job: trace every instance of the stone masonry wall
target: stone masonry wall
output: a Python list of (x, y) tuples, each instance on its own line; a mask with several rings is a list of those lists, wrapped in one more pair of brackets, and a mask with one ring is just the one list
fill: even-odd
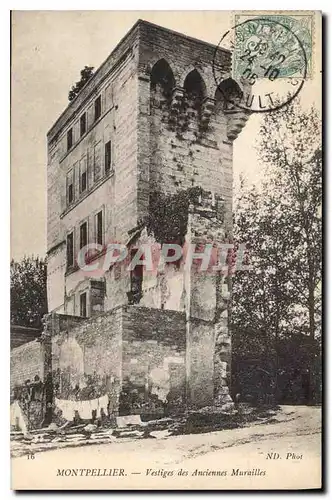
[(134, 387), (138, 390), (146, 403), (151, 398), (168, 405), (180, 407), (184, 404), (185, 392), (185, 314), (180, 312), (133, 306), (127, 306), (123, 311), (123, 360), (122, 364), (124, 389), (129, 386)]
[(110, 402), (108, 409), (104, 408), (106, 413), (107, 409), (111, 412), (117, 411), (121, 382), (122, 359), (121, 352), (121, 333), (122, 317), (121, 308), (88, 319), (77, 318), (66, 328), (52, 335), (52, 376), (54, 396), (59, 399), (84, 401), (101, 397), (107, 394)]
[(34, 341), (24, 344), (12, 350), (10, 358), (11, 364), (11, 377), (10, 381), (11, 387), (23, 384), (29, 378), (32, 382), (37, 374), (41, 380), (43, 380), (44, 372), (44, 365), (42, 344), (39, 341), (35, 340)]
[[(110, 401), (109, 412), (118, 412), (120, 394), (131, 388), (142, 389), (146, 400), (153, 400), (175, 404), (180, 398), (183, 404), (185, 393), (185, 313), (133, 306), (121, 307), (88, 320), (62, 315), (51, 315), (47, 324), (46, 333), (53, 329), (51, 337), (52, 349), (52, 358), (51, 362), (54, 396), (59, 399), (80, 400), (92, 399), (108, 394)], [(129, 407), (127, 413), (134, 412), (138, 409)], [(149, 412), (154, 412), (149, 405)], [(79, 394), (85, 394), (81, 398)]]
[[(185, 275), (185, 283), (187, 302), (187, 388), (189, 399), (194, 406), (210, 405), (214, 403), (224, 404), (230, 400), (228, 387), (230, 383), (231, 340), (228, 328), (228, 299), (229, 295), (228, 278), (223, 272), (213, 270), (212, 265), (204, 272), (194, 266)], [(188, 245), (195, 244), (197, 249), (205, 247), (206, 243), (213, 243), (217, 249), (218, 245), (225, 242), (224, 215), (224, 200), (218, 197), (212, 197), (210, 193), (202, 192), (198, 199), (189, 206), (188, 228), (186, 239)], [(213, 254), (215, 260), (213, 265), (217, 264), (216, 258), (219, 254)]]

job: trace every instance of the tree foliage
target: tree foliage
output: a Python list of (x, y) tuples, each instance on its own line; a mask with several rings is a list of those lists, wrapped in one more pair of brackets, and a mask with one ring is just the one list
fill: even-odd
[(322, 186), (321, 182), (322, 160), (319, 116), (315, 108), (305, 112), (297, 102), (293, 101), (288, 106), (274, 112), (265, 114), (261, 124), (258, 154), (265, 167), (265, 179), (260, 187), (249, 187), (242, 181), (235, 212), (234, 235), (236, 240), (247, 243), (251, 270), (236, 272), (233, 281), (232, 327), (234, 332), (234, 345), (238, 355), (269, 360), (270, 368), (266, 370), (276, 374), (280, 373), (285, 340), (291, 338), (299, 347), (298, 352), (308, 349), (312, 354), (306, 357), (301, 354), (301, 360), (306, 359), (310, 370), (316, 363), (314, 359), (319, 349), (321, 322), (321, 261), (322, 251), (321, 218)]
[(68, 96), (68, 100), (71, 101), (77, 96), (85, 85), (90, 79), (93, 76), (94, 72), (94, 67), (86, 66), (80, 72), (81, 76), (80, 80), (75, 83), (69, 92)]
[(43, 315), (47, 313), (47, 286), (46, 284), (47, 274), (45, 261), (41, 259), (32, 257), (25, 257), (19, 262), (11, 261), (10, 269), (11, 291), (11, 323), (23, 326), (41, 328)]

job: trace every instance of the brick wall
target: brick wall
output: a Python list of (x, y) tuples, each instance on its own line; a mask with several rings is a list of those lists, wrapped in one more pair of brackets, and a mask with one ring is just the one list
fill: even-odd
[(212, 324), (204, 322), (198, 319), (192, 319), (188, 321), (187, 366), (187, 380), (188, 404), (192, 407), (200, 407), (213, 404), (214, 395), (214, 351), (215, 347), (214, 328)]

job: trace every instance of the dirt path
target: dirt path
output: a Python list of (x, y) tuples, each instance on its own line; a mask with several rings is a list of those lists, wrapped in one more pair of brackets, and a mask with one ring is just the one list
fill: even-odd
[[(321, 409), (316, 407), (289, 407), (283, 407), (277, 418), (278, 422), (270, 424), (258, 424), (248, 427), (205, 434), (175, 436), (164, 439), (150, 439), (116, 442), (108, 444), (53, 450), (37, 454), (33, 460), (24, 457), (14, 458), (12, 464), (16, 487), (26, 488), (33, 480), (35, 488), (98, 489), (116, 489), (120, 488), (141, 489), (166, 489), (189, 488), (208, 489), (269, 488), (311, 488), (320, 486), (320, 429)], [(97, 470), (92, 477), (80, 469), (124, 469), (123, 476), (100, 476)], [(77, 470), (78, 477), (72, 475), (69, 469)]]

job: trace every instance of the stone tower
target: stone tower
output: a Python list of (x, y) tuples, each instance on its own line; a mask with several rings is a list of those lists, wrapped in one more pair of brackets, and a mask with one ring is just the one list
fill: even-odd
[[(249, 117), (244, 111), (228, 109), (213, 76), (212, 64), (215, 53), (222, 82), (231, 82), (231, 53), (207, 43), (140, 20), (121, 41), (76, 98), (61, 115), (48, 133), (48, 286), (49, 310), (60, 314), (92, 317), (125, 305), (161, 309), (166, 316), (168, 311), (179, 311), (186, 314), (186, 392), (188, 405), (194, 407), (227, 402), (229, 398), (229, 387), (231, 343), (227, 322), (227, 307), (229, 295), (227, 284), (218, 273), (200, 273), (179, 264), (170, 265), (153, 275), (118, 272), (114, 265), (102, 273), (85, 274), (78, 268), (75, 256), (81, 247), (92, 241), (103, 247), (109, 242), (121, 242), (131, 249), (143, 244), (159, 245), (176, 243), (184, 247), (210, 242), (214, 244), (228, 242), (232, 235), (232, 160), (233, 142)], [(106, 253), (102, 250), (93, 255), (95, 262), (103, 262)]]

